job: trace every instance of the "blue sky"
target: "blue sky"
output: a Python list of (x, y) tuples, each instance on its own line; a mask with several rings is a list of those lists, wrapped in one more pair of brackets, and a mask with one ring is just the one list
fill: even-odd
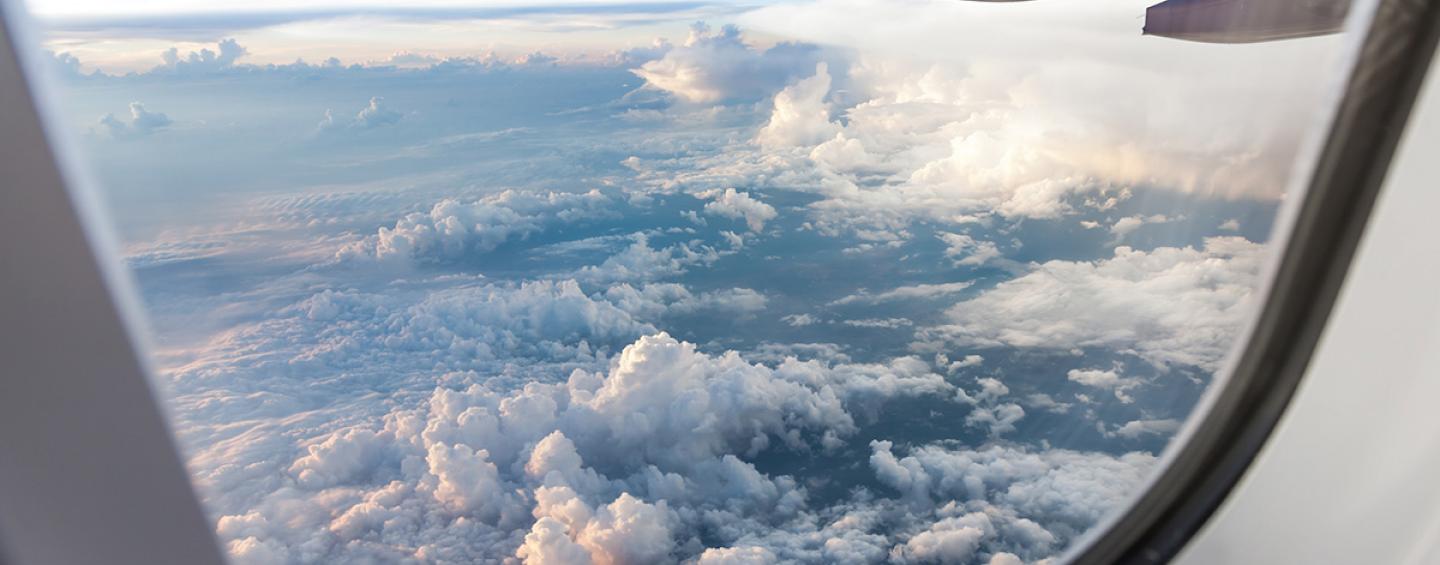
[(218, 536), (237, 562), (826, 563), (1037, 563), (1054, 556), (1134, 491), (1211, 381), (1247, 318), (1294, 157), (1319, 119), (1339, 37), (1232, 48), (1139, 37), (1134, 16), (1144, 3), (995, 5), (917, 1), (903, 12), (856, 0), (755, 5), (688, 3), (385, 10), (350, 4), (281, 13), (255, 3), (242, 18), (183, 3), (101, 15), (82, 3), (44, 6), (66, 122), (97, 176), (147, 307), (161, 387)]

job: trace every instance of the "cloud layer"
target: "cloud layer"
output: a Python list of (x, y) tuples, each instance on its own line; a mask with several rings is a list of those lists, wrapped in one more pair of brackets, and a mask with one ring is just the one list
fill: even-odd
[[(1016, 20), (957, 39), (935, 31), (984, 3), (918, 3), (943, 18), (877, 11), (873, 3), (829, 0), (770, 7), (770, 35), (696, 24), (687, 39), (570, 53), (568, 44), (516, 57), (492, 51), (449, 57), (415, 48), (357, 63), (261, 65), (234, 39), (194, 51), (168, 50), (159, 68), (129, 76), (79, 75), (79, 59), (57, 55), (86, 100), (83, 126), (121, 99), (150, 101), (181, 119), (132, 104), (129, 119), (106, 117), (93, 140), (120, 200), (157, 188), (135, 203), (130, 263), (147, 292), (180, 438), (220, 537), (238, 563), (1046, 563), (1141, 485), (1250, 313), (1267, 224), (1286, 177), (1295, 119), (1316, 83), (1256, 77), (1256, 89), (1196, 83), (1191, 76), (1220, 64), (1164, 44), (1165, 66), (1125, 45), (1148, 38), (1078, 40), (1110, 27), (1103, 7), (1053, 7), (1076, 27), (1035, 40), (1046, 49), (1013, 49)], [(1270, 66), (1309, 51), (1260, 50), (1254, 60)]]

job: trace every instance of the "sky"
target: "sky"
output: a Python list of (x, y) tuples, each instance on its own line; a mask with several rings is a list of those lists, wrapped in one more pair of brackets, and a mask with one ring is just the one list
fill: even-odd
[(215, 534), (235, 563), (1048, 563), (1136, 492), (1215, 377), (1254, 308), (1276, 216), (1294, 182), (1295, 157), (1325, 119), (1345, 36), (1219, 47), (1139, 35), (1144, 2), (990, 4), (933, 0), (821, 0), (748, 4), (699, 2), (386, 5), (344, 2), (292, 10), (261, 2), (235, 8), (162, 1), (119, 12), (109, 3), (35, 2), (69, 135), (93, 172), (145, 305), (156, 379)]

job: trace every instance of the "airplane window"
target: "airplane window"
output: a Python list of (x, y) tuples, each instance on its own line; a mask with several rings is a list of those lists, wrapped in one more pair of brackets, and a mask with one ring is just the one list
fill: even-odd
[(1307, 143), (1325, 128), (1346, 63), (1348, 0), (1281, 1), (1165, 0), (662, 2), (398, 3), (344, 0), (302, 8), (268, 0), (223, 7), (195, 0), (128, 5), (84, 0), (30, 0), (63, 110), (56, 128), (79, 146), (142, 296), (155, 379), (214, 532), (234, 563), (1048, 563), (1136, 494), (1213, 383), (1255, 311), (1279, 211), (1299, 195), (1296, 171)]

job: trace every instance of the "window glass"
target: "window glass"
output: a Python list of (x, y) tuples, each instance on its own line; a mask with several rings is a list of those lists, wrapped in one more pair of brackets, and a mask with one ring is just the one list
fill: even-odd
[(411, 3), (346, 0), (303, 8), (268, 0), (225, 6), (194, 0), (123, 4), (82, 0), (31, 0), (61, 95), (62, 124), (94, 175), (148, 314), (150, 350), (183, 453), (221, 544), (237, 563), (1039, 563), (1056, 556), (1137, 490), (1210, 384), (1251, 314), (1272, 231), (1303, 141), (1325, 122), (1340, 69), (1347, 1), (1150, 0), (685, 2)]

